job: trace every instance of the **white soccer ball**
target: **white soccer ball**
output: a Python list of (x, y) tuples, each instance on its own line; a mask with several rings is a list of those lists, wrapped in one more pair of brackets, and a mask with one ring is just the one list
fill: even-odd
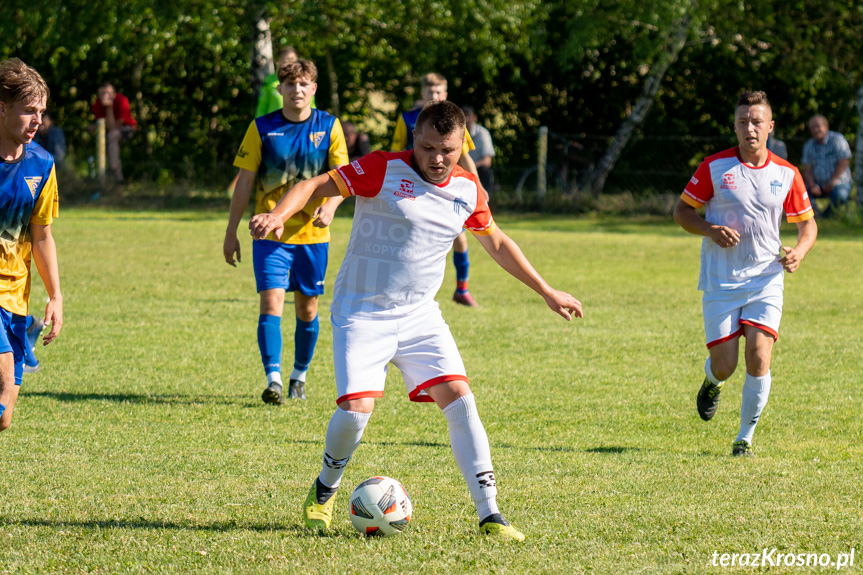
[(388, 477), (379, 476), (370, 478), (358, 485), (351, 495), (349, 503), (349, 511), (352, 524), (361, 533), (368, 535), (391, 535), (400, 533), (406, 529), (411, 519), (412, 509), (412, 502), (404, 486), (396, 480)]

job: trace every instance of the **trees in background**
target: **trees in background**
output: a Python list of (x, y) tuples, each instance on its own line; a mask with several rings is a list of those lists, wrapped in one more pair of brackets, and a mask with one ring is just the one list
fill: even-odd
[[(89, 145), (89, 105), (101, 80), (110, 80), (129, 97), (141, 127), (134, 146), (127, 149), (142, 178), (222, 181), (230, 172), (233, 155), (254, 110), (255, 95), (251, 61), (258, 20), (265, 14), (276, 48), (289, 43), (319, 65), (318, 105), (362, 124), (379, 147), (385, 145), (394, 124), (396, 108), (409, 107), (418, 97), (419, 78), (428, 71), (439, 71), (449, 79), (450, 100), (474, 106), (495, 135), (499, 164), (526, 166), (533, 159), (536, 128), (544, 124), (565, 135), (603, 135), (593, 143), (597, 169), (592, 181), (599, 188), (614, 167), (639, 167), (639, 154), (628, 154), (633, 135), (728, 136), (735, 96), (744, 89), (765, 89), (772, 98), (779, 133), (786, 139), (805, 135), (805, 122), (813, 112), (825, 113), (832, 125), (850, 135), (859, 124), (854, 95), (863, 82), (861, 39), (863, 31), (863, 4), (842, 0), (813, 3), (802, 0), (699, 0), (623, 0), (613, 3), (596, 0), (359, 0), (347, 4), (330, 0), (282, 2), (230, 0), (66, 0), (62, 3), (34, 0), (25, 6), (12, 2), (0, 23), (3, 41), (0, 57), (19, 56), (42, 72), (52, 89), (51, 108), (77, 148), (79, 163)], [(694, 164), (709, 151), (694, 147), (673, 152), (689, 154)]]

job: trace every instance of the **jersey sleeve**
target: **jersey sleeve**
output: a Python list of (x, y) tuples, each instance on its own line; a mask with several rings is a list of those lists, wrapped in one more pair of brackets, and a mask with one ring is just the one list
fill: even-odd
[(465, 141), (462, 148), (462, 154), (468, 154), (471, 150), (477, 149), (471, 137), (469, 132), (465, 129)]
[(245, 169), (256, 173), (261, 163), (261, 154), (262, 142), (257, 127), (256, 122), (252, 121), (234, 160), (234, 166), (238, 168)]
[(407, 128), (402, 114), (400, 114), (398, 118), (391, 146), (391, 152), (400, 152), (405, 150), (407, 145)]
[(328, 172), (335, 182), (342, 196), (346, 198), (351, 196), (374, 197), (381, 191), (386, 173), (387, 161), (380, 152), (374, 152), (341, 167)]
[(794, 174), (794, 178), (789, 192), (786, 196), (783, 206), (789, 223), (795, 223), (805, 221), (814, 217), (814, 212), (802, 177), (799, 171), (795, 167)]
[(493, 220), (485, 194), (481, 193), (479, 185), (474, 176), (470, 173), (470, 178), (477, 186), (477, 205), (475, 210), (467, 219), (464, 224), (464, 228), (469, 230), (476, 235), (490, 235), (494, 230), (496, 226)]
[(335, 119), (334, 123), (331, 129), (330, 138), (330, 146), (328, 152), (328, 165), (333, 168), (347, 164), (349, 161), (349, 157), (342, 127), (339, 120)]
[(681, 199), (687, 204), (696, 209), (702, 207), (713, 197), (714, 191), (709, 164), (703, 161), (682, 192)]
[(54, 219), (58, 216), (59, 201), (55, 166), (52, 165), (49, 176), (38, 197), (35, 202), (30, 220), (31, 223), (39, 225), (50, 225)]

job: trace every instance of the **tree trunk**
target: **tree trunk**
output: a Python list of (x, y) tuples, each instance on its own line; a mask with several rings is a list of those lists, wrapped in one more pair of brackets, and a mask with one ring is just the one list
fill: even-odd
[(340, 108), (339, 95), (338, 80), (334, 64), (330, 47), (326, 46), (326, 60), (328, 75), (330, 83), (330, 113), (337, 117), (340, 115)]
[(858, 204), (863, 205), (863, 86), (861, 86), (856, 93), (856, 102), (859, 119), (857, 135), (855, 145), (855, 168), (854, 172), (857, 186), (857, 196)]
[(274, 63), (271, 36), (269, 22), (265, 8), (259, 11), (255, 18), (254, 31), (254, 37), (251, 72), (252, 72), (251, 84), (256, 98), (259, 97), (261, 88), (263, 86), (266, 76), (274, 72)]
[(601, 194), (607, 179), (635, 131), (642, 125), (653, 103), (664, 76), (669, 67), (675, 62), (685, 43), (691, 24), (690, 12), (694, 6), (693, 2), (679, 21), (677, 28), (674, 34), (669, 37), (646, 79), (642, 92), (631, 113), (626, 119), (618, 131), (602, 158), (588, 178), (588, 186), (596, 197)]

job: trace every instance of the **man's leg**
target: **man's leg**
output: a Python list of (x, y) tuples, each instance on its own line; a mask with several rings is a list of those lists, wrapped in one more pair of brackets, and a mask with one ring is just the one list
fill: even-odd
[[(770, 366), (773, 346), (775, 341), (774, 336), (752, 325), (745, 325), (746, 344), (745, 349), (746, 369), (747, 373), (742, 392), (741, 419), (740, 430), (735, 441), (734, 455), (751, 455), (751, 442), (758, 421), (763, 410), (767, 403), (771, 387)], [(739, 443), (744, 441), (746, 445)]]
[(725, 382), (734, 372), (737, 366), (739, 350), (739, 334), (729, 339), (709, 346), (709, 355), (704, 366), (705, 378), (697, 397), (697, 406), (699, 414), (703, 420), (708, 421), (714, 416), (718, 406), (720, 393)]
[(462, 380), (445, 382), (426, 388), (426, 392), (441, 409), (448, 423), (451, 447), (458, 466), (467, 484), (480, 520), (481, 533), (496, 535), (521, 541), (525, 536), (511, 526), (500, 513), (496, 502), (497, 490), (491, 459), (488, 437), (478, 414), (474, 398), (467, 382)]
[(283, 403), (282, 390), (281, 367), (282, 342), (281, 319), (284, 303), (285, 289), (274, 288), (260, 291), (260, 312), (257, 333), (258, 344), (268, 384), (262, 395), (262, 399), (265, 403), (278, 404)]
[(306, 379), (306, 375), (313, 357), (319, 332), (318, 309), (318, 296), (308, 296), (298, 292), (294, 292), (295, 309), (296, 313), (295, 346), (295, 359), (289, 383), (289, 398), (296, 399), (306, 399), (304, 386)]
[(328, 425), (326, 436), (322, 470), (309, 492), (303, 507), (305, 525), (313, 529), (326, 530), (331, 523), (336, 491), (340, 484), (346, 466), (359, 444), (374, 407), (375, 398), (368, 397), (351, 400), (347, 400), (340, 403)]
[(831, 208), (836, 209), (846, 204), (850, 196), (852, 185), (850, 181), (844, 184), (839, 184), (834, 187), (830, 194), (830, 200)]
[(453, 259), (456, 270), (456, 276), (457, 286), (453, 296), (453, 301), (460, 304), (473, 307), (478, 306), (470, 294), (468, 289), (469, 271), (468, 245), (467, 241), (466, 232), (462, 231), (457, 237), (453, 243)]
[(14, 358), (12, 352), (0, 353), (0, 432), (10, 427), (14, 409), (20, 388), (16, 383)]

